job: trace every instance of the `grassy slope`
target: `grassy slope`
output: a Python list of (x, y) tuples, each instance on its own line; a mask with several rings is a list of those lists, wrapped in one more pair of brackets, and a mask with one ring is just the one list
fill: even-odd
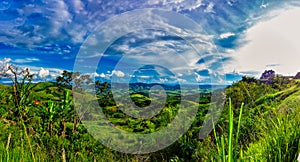
[[(256, 127), (259, 132), (259, 137), (257, 141), (249, 144), (244, 153), (244, 157), (249, 160), (272, 161), (295, 161), (297, 157), (300, 152), (300, 89), (298, 85), (294, 85), (294, 86), (279, 92), (273, 94), (269, 94), (262, 97), (256, 100), (255, 102), (257, 105), (254, 109), (260, 109), (261, 117), (255, 119), (256, 121)], [(261, 110), (260, 107), (266, 107), (266, 109)]]

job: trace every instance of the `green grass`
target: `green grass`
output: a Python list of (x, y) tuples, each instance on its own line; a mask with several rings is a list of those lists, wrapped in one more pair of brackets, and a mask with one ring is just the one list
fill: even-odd
[[(240, 110), (238, 121), (238, 124), (235, 137), (235, 140), (233, 135), (234, 133), (234, 115), (232, 106), (231, 99), (229, 99), (229, 103), (228, 124), (228, 138), (226, 141), (226, 137), (224, 134), (219, 136), (218, 136), (216, 132), (216, 128), (214, 126), (213, 132), (214, 130), (214, 137), (216, 141), (216, 145), (218, 152), (219, 156), (219, 160), (223, 161), (224, 162), (228, 161), (229, 162), (237, 161), (238, 156), (237, 155), (237, 148), (234, 148), (237, 146), (238, 142), (240, 128), (240, 124), (241, 124), (243, 108), (244, 104), (241, 105)], [(226, 147), (227, 145), (227, 149)]]
[(257, 142), (251, 143), (245, 151), (245, 156), (249, 160), (258, 161), (256, 160), (267, 161), (296, 161), (297, 157), (300, 152), (300, 104), (299, 92), (289, 96), (279, 106), (271, 112), (273, 114), (268, 118), (262, 118), (257, 124), (261, 126), (261, 137)]

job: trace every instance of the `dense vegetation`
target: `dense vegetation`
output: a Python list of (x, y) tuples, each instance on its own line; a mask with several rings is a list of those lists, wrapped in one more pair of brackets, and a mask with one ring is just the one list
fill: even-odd
[[(205, 139), (199, 139), (198, 136), (208, 108), (210, 104), (210, 92), (200, 93), (200, 103), (195, 103), (199, 108), (196, 118), (190, 128), (183, 136), (170, 146), (157, 152), (141, 155), (130, 155), (111, 150), (95, 140), (87, 131), (80, 122), (82, 118), (97, 122), (97, 115), (89, 114), (77, 115), (72, 98), (74, 94), (70, 85), (75, 85), (78, 90), (83, 82), (92, 83), (88, 76), (83, 76), (78, 73), (74, 74), (80, 78), (74, 82), (70, 78), (73, 74), (65, 71), (56, 83), (44, 82), (35, 84), (31, 84), (31, 75), (25, 71), (21, 79), (12, 80), (14, 84), (12, 86), (0, 85), (0, 125), (1, 129), (0, 136), (0, 159), (4, 161), (134, 161), (233, 161), (237, 160), (244, 161), (295, 161), (300, 151), (300, 82), (296, 80), (287, 81), (283, 78), (277, 77), (267, 84), (253, 78), (246, 77), (230, 86), (223, 92), (217, 92), (226, 94), (226, 103), (220, 119), (210, 134)], [(112, 123), (120, 129), (137, 133), (151, 133), (165, 127), (177, 114), (180, 97), (177, 90), (167, 90), (167, 103), (159, 114), (148, 120), (135, 119), (123, 113), (113, 99), (109, 84), (97, 81), (94, 85), (96, 90), (96, 98), (91, 97), (90, 100), (97, 100), (103, 111)], [(137, 84), (131, 87), (131, 98), (139, 107), (147, 106), (151, 100), (144, 85)], [(123, 97), (121, 91), (119, 97)], [(96, 108), (93, 112), (97, 112)]]

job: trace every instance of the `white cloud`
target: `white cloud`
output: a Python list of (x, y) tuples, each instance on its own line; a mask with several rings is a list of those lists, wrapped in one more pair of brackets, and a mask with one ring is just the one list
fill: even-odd
[(7, 74), (11, 72), (10, 71), (8, 68), (10, 64), (11, 59), (9, 58), (5, 58), (1, 60), (0, 61), (0, 71), (1, 69), (0, 73), (4, 72), (5, 73)]
[(300, 45), (299, 47), (300, 25), (299, 21), (300, 13), (300, 8), (293, 8), (281, 13), (279, 16), (278, 16), (268, 21), (261, 22), (249, 29), (246, 33), (246, 39), (250, 41), (243, 47), (234, 52), (231, 53), (235, 61), (229, 65), (226, 65), (228, 69), (235, 69), (238, 71), (259, 71), (263, 72), (267, 68), (271, 68), (267, 65), (273, 64), (280, 65), (280, 66), (271, 67), (277, 72), (286, 75), (295, 75), (300, 69), (299, 63), (300, 57)]
[(195, 79), (197, 82), (201, 82), (205, 80), (205, 79), (209, 79), (209, 77), (202, 76), (197, 73), (193, 73), (197, 76)]
[(97, 73), (95, 72), (91, 75), (89, 76), (93, 77), (97, 77), (101, 76)]
[(156, 5), (161, 4), (164, 9), (175, 10), (178, 12), (180, 11), (187, 10), (191, 11), (196, 9), (203, 5), (202, 0), (151, 0), (146, 2), (150, 5)]
[(119, 45), (114, 49), (121, 51), (127, 51), (131, 48), (127, 45)]
[(177, 80), (178, 82), (183, 83), (187, 82), (187, 80), (181, 78), (177, 78)]
[(70, 2), (73, 2), (73, 5), (72, 3), (75, 13), (79, 14), (80, 12), (84, 10), (84, 4), (80, 1), (82, 0), (74, 0)]
[(214, 7), (214, 3), (210, 2), (204, 11), (204, 12), (209, 13), (215, 13), (213, 9)]
[(42, 68), (41, 68), (38, 74), (38, 75), (40, 78), (44, 78), (48, 76), (49, 76), (49, 70)]
[(181, 73), (177, 73), (178, 78), (179, 77), (182, 77), (184, 75)]
[(168, 79), (166, 78), (159, 78), (159, 81), (163, 83), (168, 82)]
[[(33, 49), (38, 47), (43, 48), (46, 43), (53, 44), (70, 44), (72, 45), (83, 42), (89, 33), (93, 32), (96, 26), (115, 15), (139, 8), (156, 8), (156, 7), (185, 14), (189, 17), (193, 18), (195, 13), (195, 20), (207, 27), (206, 31), (216, 29), (208, 23), (205, 22), (211, 19), (200, 20), (203, 18), (197, 18), (203, 11), (203, 6), (206, 6), (206, 12), (218, 12), (220, 8), (219, 6), (224, 4), (215, 1), (214, 3), (201, 0), (162, 0), (140, 1), (132, 2), (128, 0), (117, 1), (113, 3), (109, 1), (90, 1), (75, 0), (71, 1), (55, 0), (42, 0), (41, 2), (29, 1), (23, 4), (21, 2), (16, 8), (10, 7), (11, 12), (7, 12), (6, 15), (1, 15), (10, 17), (12, 19), (6, 20), (1, 20), (0, 27), (1, 31), (1, 41), (8, 45), (26, 47)], [(220, 23), (217, 28), (220, 26), (224, 25), (223, 28), (234, 26), (238, 28), (243, 23), (244, 19), (235, 12), (230, 13), (230, 7), (227, 11), (226, 5), (221, 8), (225, 10), (219, 13), (225, 13), (227, 19), (224, 19), (221, 14), (217, 19)], [(240, 11), (247, 14), (247, 5), (241, 5)], [(230, 5), (237, 4), (235, 0), (226, 1)], [(61, 49), (61, 53), (67, 53), (70, 51)], [(267, 4), (262, 1), (261, 6), (263, 7)], [(191, 13), (185, 11), (191, 11), (193, 10), (197, 11)], [(225, 20), (235, 20), (230, 22)], [(271, 1), (269, 6), (272, 6)], [(237, 26), (234, 24), (241, 24)], [(256, 7), (250, 7), (251, 9)], [(259, 6), (260, 4), (255, 4)], [(235, 9), (231, 11), (236, 11)]]
[(102, 72), (99, 76), (99, 77), (104, 78), (107, 76), (103, 73)]
[(226, 38), (236, 35), (233, 33), (229, 32), (227, 33), (223, 33), (220, 35), (220, 39), (226, 39)]
[(13, 60), (10, 58), (2, 58), (4, 59), (0, 60), (0, 65), (4, 65), (5, 63), (5, 65), (11, 62)]
[[(46, 70), (45, 67), (33, 66), (25, 66), (25, 67), (30, 69), (31, 73), (35, 75), (35, 76), (39, 76), (39, 75), (41, 71), (42, 69), (42, 72), (42, 73), (47, 74), (48, 72), (48, 75), (44, 75), (46, 76), (43, 78), (48, 78), (50, 80), (55, 80), (56, 78), (57, 77), (61, 75), (63, 71), (63, 69), (55, 68), (48, 68), (48, 66)], [(44, 69), (43, 71), (42, 68)]]
[(263, 0), (261, 5), (260, 8), (267, 8), (269, 4), (264, 2), (264, 0)]
[(40, 59), (36, 58), (26, 58), (22, 59), (16, 59), (11, 62), (18, 63), (28, 63), (40, 61)]
[[(62, 69), (54, 68), (48, 68), (46, 69), (42, 67), (26, 65), (15, 65), (21, 69), (18, 70), (22, 70), (27, 69), (29, 70), (31, 74), (34, 74), (34, 82), (36, 82), (43, 78), (46, 78), (50, 80), (55, 80), (56, 78), (56, 77), (60, 76), (63, 71)], [(8, 66), (11, 64), (9, 63), (13, 60), (10, 58), (5, 58), (1, 60), (0, 61), (0, 69), (7, 70), (6, 73), (8, 74), (12, 74), (10, 70), (8, 70)]]
[(138, 76), (138, 77), (144, 79), (148, 79), (152, 77), (148, 76)]
[(117, 70), (113, 70), (111, 75), (114, 75), (121, 78), (125, 76), (125, 74), (121, 71)]

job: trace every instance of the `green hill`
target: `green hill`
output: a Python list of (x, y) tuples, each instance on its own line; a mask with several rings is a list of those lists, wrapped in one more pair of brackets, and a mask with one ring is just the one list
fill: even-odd
[[(108, 89), (103, 89), (95, 96), (87, 94), (81, 97), (88, 104), (79, 106), (84, 110), (80, 114), (76, 113), (72, 99), (73, 95), (82, 95), (66, 88), (59, 87), (54, 83), (48, 82), (40, 83), (35, 86), (26, 100), (22, 105), (16, 106), (13, 102), (12, 87), (0, 84), (0, 129), (0, 161), (44, 161), (59, 161), (65, 158), (69, 161), (185, 161), (189, 159), (193, 161), (221, 161), (231, 156), (238, 161), (295, 161), (300, 151), (300, 82), (296, 80), (285, 83), (275, 82), (271, 84), (266, 84), (254, 79), (236, 82), (223, 92), (218, 90), (219, 95), (226, 94), (226, 102), (220, 118), (215, 127), (215, 131), (211, 132), (205, 139), (198, 139), (200, 130), (207, 113), (210, 103), (205, 102), (195, 103), (189, 103), (193, 106), (199, 106), (198, 112), (192, 125), (185, 134), (170, 146), (157, 152), (143, 155), (133, 155), (120, 153), (106, 147), (93, 138), (79, 120), (84, 119), (96, 125), (104, 121), (98, 120), (100, 108), (105, 114), (107, 119), (117, 128), (134, 133), (143, 134), (151, 133), (164, 128), (175, 118), (179, 111), (187, 111), (179, 109), (178, 97), (170, 95), (165, 106), (157, 115), (150, 119), (138, 119), (128, 116), (119, 109), (120, 104), (115, 104), (111, 94)], [(152, 100), (147, 96), (136, 93), (129, 97), (137, 104), (147, 104)], [(231, 98), (233, 109), (233, 132), (232, 137), (239, 140), (232, 140), (228, 131), (230, 120), (228, 120), (229, 108), (229, 98)], [(89, 103), (96, 100), (99, 102), (99, 108), (89, 108)], [(245, 103), (240, 117), (240, 106)], [(206, 93), (206, 101), (209, 101), (209, 95)], [(120, 92), (117, 97), (123, 97)]]

